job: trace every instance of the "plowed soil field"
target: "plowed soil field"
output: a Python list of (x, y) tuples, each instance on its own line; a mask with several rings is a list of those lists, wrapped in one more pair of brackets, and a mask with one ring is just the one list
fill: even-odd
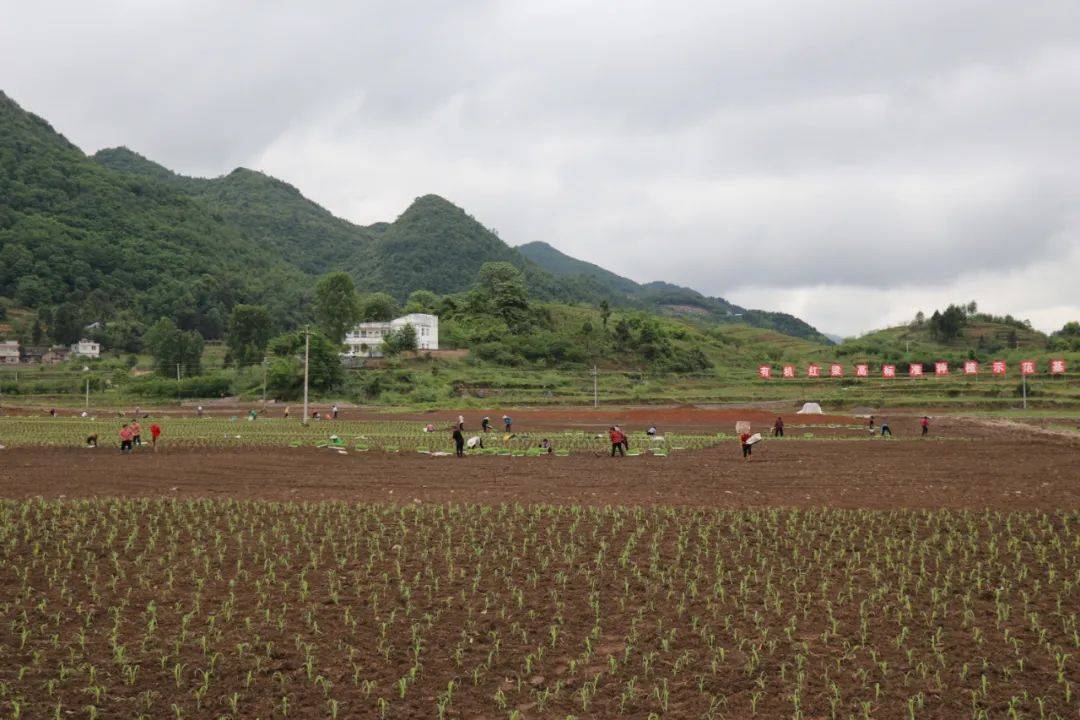
[[(451, 457), (307, 447), (162, 448), (122, 455), (114, 448), (17, 447), (0, 450), (0, 718), (344, 719), (728, 718), (1076, 718), (1080, 688), (1080, 556), (1080, 441), (1069, 433), (972, 420), (935, 420), (930, 438), (919, 438), (917, 417), (890, 417), (895, 439), (869, 439), (851, 418), (835, 418), (844, 431), (763, 441), (745, 463), (737, 442), (657, 456)], [(625, 410), (600, 416), (579, 412), (514, 413), (529, 429), (657, 424), (663, 429), (729, 431), (736, 418), (771, 425), (770, 412)]]

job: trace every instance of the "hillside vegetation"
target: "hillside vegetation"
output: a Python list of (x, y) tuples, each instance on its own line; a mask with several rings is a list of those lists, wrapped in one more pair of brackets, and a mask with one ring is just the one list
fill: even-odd
[(716, 323), (740, 323), (758, 327), (773, 329), (786, 334), (828, 344), (832, 341), (807, 323), (787, 313), (745, 309), (718, 297), (708, 297), (692, 289), (660, 281), (642, 284), (616, 274), (598, 266), (566, 255), (545, 242), (533, 242), (517, 247), (523, 255), (557, 277), (594, 282), (614, 295), (620, 303), (666, 315), (679, 316)]
[[(88, 157), (49, 126), (0, 92), (0, 295), (11, 305), (39, 310), (47, 333), (57, 313), (85, 324), (118, 322), (124, 329), (120, 343), (131, 348), (147, 324), (164, 315), (175, 319), (182, 330), (196, 330), (209, 339), (222, 337), (229, 312), (237, 303), (268, 306), (280, 331), (307, 320), (314, 277), (336, 270), (348, 271), (362, 291), (387, 293), (402, 303), (414, 290), (454, 293), (467, 291), (484, 262), (509, 262), (526, 274), (532, 296), (542, 300), (677, 313), (675, 306), (696, 303), (706, 319), (730, 321), (727, 302), (671, 286), (639, 286), (609, 273), (604, 277), (550, 271), (509, 245), (465, 211), (434, 195), (421, 196), (394, 221), (361, 226), (333, 216), (289, 184), (244, 167), (212, 180), (182, 176), (124, 147), (107, 149)], [(815, 329), (788, 315), (747, 311), (744, 321), (816, 338)]]

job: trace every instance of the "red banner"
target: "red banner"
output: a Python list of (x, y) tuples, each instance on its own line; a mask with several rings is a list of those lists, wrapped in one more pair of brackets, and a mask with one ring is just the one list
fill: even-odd
[(869, 377), (869, 366), (865, 364), (856, 364), (856, 377)]
[(896, 375), (896, 366), (892, 364), (886, 364), (882, 366), (882, 376), (886, 378), (894, 378)]
[(949, 375), (949, 366), (948, 362), (940, 361), (935, 362), (935, 374), (938, 376), (945, 376)]
[(784, 378), (795, 378), (795, 367), (792, 365), (784, 365), (782, 373)]
[(1050, 370), (1051, 374), (1064, 374), (1066, 371), (1066, 363), (1064, 359), (1052, 359), (1050, 362)]
[(760, 365), (758, 368), (758, 376), (763, 379), (767, 379), (771, 378), (771, 374), (772, 368), (768, 365)]
[(843, 377), (844, 373), (842, 365), (838, 364), (832, 364), (830, 367), (830, 377)]
[(923, 365), (918, 363), (914, 363), (909, 365), (909, 376), (914, 377), (922, 377), (924, 373)]
[(816, 364), (810, 364), (807, 369), (807, 376), (812, 378), (816, 378), (820, 377), (820, 366)]
[(976, 361), (970, 360), (964, 362), (963, 367), (963, 373), (966, 375), (977, 375), (979, 371), (979, 363)]
[(992, 364), (992, 371), (994, 375), (1005, 375), (1007, 369), (1006, 362), (1002, 360), (995, 360)]
[(1036, 373), (1036, 365), (1035, 361), (1031, 360), (1022, 360), (1020, 363), (1020, 370), (1022, 375), (1030, 375)]

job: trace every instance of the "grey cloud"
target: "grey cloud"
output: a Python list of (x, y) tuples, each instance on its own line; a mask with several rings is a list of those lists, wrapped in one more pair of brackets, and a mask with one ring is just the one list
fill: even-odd
[[(217, 175), (243, 163), (278, 175), (339, 214), (362, 223), (393, 217), (416, 195), (437, 191), (466, 208), (512, 243), (544, 239), (566, 251), (641, 280), (667, 279), (736, 298), (784, 298), (826, 328), (879, 324), (854, 303), (829, 303), (825, 298), (876, 291), (946, 297), (967, 288), (993, 293), (995, 280), (1030, 271), (1046, 258), (1071, 256), (1080, 235), (1076, 187), (1080, 187), (1080, 145), (1073, 139), (1080, 116), (1080, 5), (1072, 1), (990, 2), (972, 0), (888, 2), (635, 2), (525, 1), (256, 3), (164, 1), (153, 3), (24, 3), (8, 11), (10, 22), (0, 23), (0, 59), (6, 90), (87, 150), (124, 143), (183, 173)], [(1034, 310), (1049, 318), (1080, 309), (1071, 285), (1055, 275)]]

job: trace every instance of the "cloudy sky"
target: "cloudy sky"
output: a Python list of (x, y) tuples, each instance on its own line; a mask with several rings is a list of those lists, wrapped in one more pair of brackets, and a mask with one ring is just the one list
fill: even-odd
[(854, 335), (954, 301), (977, 300), (984, 310), (1017, 315), (1048, 331), (1080, 316), (1080, 9), (1077, 1), (905, 0), (901, 2), (748, 0), (484, 1), (207, 2), (203, 0), (80, 2), (5, 3), (0, 13), (0, 87), (88, 151), (123, 144), (185, 174), (216, 176), (242, 164), (280, 177), (341, 216), (362, 223), (394, 218), (418, 195), (437, 192), (466, 209), (512, 244), (539, 240), (638, 280), (665, 279), (749, 306), (794, 312), (825, 331)]

